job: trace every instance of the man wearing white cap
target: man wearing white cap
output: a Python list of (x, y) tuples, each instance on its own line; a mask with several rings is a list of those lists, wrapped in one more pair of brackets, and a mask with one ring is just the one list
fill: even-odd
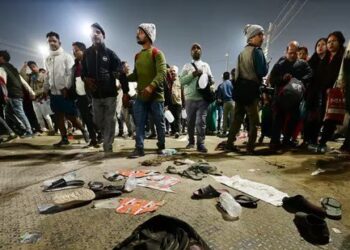
[(233, 144), (239, 131), (245, 115), (246, 113), (248, 115), (249, 123), (249, 132), (248, 136), (249, 138), (247, 146), (247, 154), (253, 154), (254, 152), (255, 143), (257, 136), (257, 128), (259, 125), (258, 103), (259, 99), (259, 88), (262, 82), (262, 78), (268, 73), (268, 66), (265, 57), (261, 48), (264, 40), (264, 29), (259, 25), (253, 25), (247, 24), (244, 30), (245, 35), (247, 39), (247, 44), (244, 49), (239, 55), (236, 70), (236, 81), (234, 93), (234, 99), (236, 103), (234, 114), (233, 122), (229, 132), (227, 143), (227, 150), (232, 151), (239, 151)]
[[(148, 113), (151, 113), (156, 126), (158, 143), (157, 144), (159, 154), (165, 147), (165, 133), (164, 110), (164, 83), (166, 79), (166, 61), (163, 52), (152, 46), (156, 38), (156, 26), (151, 23), (143, 23), (139, 25), (137, 32), (137, 43), (141, 45), (143, 48), (135, 57), (135, 64), (133, 73), (128, 76), (128, 82), (137, 82), (137, 97), (133, 107), (136, 129), (136, 143), (134, 152), (130, 156), (130, 158), (135, 158), (144, 156), (144, 149), (145, 127), (147, 120)], [(129, 97), (127, 89), (123, 89), (123, 102), (126, 102)]]

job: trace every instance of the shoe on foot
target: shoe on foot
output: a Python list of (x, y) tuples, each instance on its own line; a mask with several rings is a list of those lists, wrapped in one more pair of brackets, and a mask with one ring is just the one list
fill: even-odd
[(30, 138), (34, 136), (33, 133), (27, 132), (26, 132), (20, 137), (23, 138)]
[(313, 214), (307, 214), (302, 212), (297, 212), (293, 221), (295, 224), (301, 236), (307, 241), (314, 244), (319, 244), (323, 245), (329, 243), (329, 230), (325, 221), (317, 216)]
[(60, 141), (57, 143), (52, 145), (55, 147), (59, 147), (63, 146), (68, 145), (70, 144), (67, 138), (62, 138), (61, 141)]
[(197, 146), (197, 151), (198, 151), (202, 153), (207, 153), (208, 151), (208, 150), (205, 146), (204, 144), (201, 144)]
[(82, 134), (85, 141), (87, 144), (89, 141), (89, 135), (88, 131), (84, 130), (82, 130)]
[(195, 147), (194, 144), (189, 143), (188, 145), (187, 143), (186, 149), (193, 149)]
[(176, 140), (177, 139), (181, 136), (180, 135), (177, 131), (174, 136)]
[(6, 141), (9, 141), (17, 138), (18, 136), (15, 134), (13, 133), (8, 136)]
[(145, 154), (143, 149), (138, 149), (136, 148), (129, 156), (128, 158), (134, 159), (144, 156)]
[(156, 139), (157, 138), (156, 134), (152, 134), (154, 133), (150, 134), (151, 135), (147, 136), (147, 139)]
[(228, 152), (240, 152), (240, 150), (237, 146), (230, 144), (232, 145), (226, 144), (225, 147), (225, 151)]

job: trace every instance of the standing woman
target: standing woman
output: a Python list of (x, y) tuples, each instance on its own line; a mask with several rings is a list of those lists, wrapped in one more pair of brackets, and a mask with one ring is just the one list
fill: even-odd
[[(327, 98), (327, 90), (332, 88), (337, 81), (345, 50), (344, 43), (345, 43), (345, 39), (341, 31), (336, 31), (329, 34), (327, 40), (327, 49), (330, 55), (328, 60), (326, 80), (323, 87), (322, 92), (322, 102), (323, 100), (322, 107), (325, 111), (325, 107)], [(321, 138), (319, 143), (318, 152), (325, 153), (327, 149), (326, 144), (331, 138), (336, 128), (337, 122), (333, 120), (325, 120), (323, 124), (323, 130)]]
[(304, 132), (304, 140), (303, 145), (307, 146), (308, 145), (312, 148), (317, 147), (318, 141), (318, 137), (322, 124), (323, 117), (324, 111), (322, 108), (322, 87), (326, 84), (325, 80), (327, 75), (327, 68), (329, 60), (329, 53), (327, 50), (327, 38), (320, 38), (316, 43), (315, 48), (315, 52), (308, 61), (309, 64), (313, 72), (313, 76), (311, 81), (309, 85), (307, 86), (305, 96), (305, 104), (306, 112)]

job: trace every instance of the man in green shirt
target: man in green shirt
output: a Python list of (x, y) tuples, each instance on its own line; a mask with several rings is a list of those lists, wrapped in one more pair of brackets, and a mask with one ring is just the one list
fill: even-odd
[[(134, 152), (130, 156), (130, 158), (135, 158), (144, 156), (144, 149), (145, 127), (148, 117), (148, 113), (151, 112), (156, 126), (158, 138), (158, 154), (165, 148), (165, 133), (164, 110), (164, 89), (163, 85), (166, 77), (166, 63), (164, 55), (162, 52), (153, 46), (156, 36), (156, 28), (154, 24), (148, 23), (144, 23), (139, 26), (137, 32), (137, 43), (141, 45), (143, 48), (135, 57), (135, 64), (133, 73), (128, 76), (128, 81), (133, 82), (137, 82), (137, 97), (133, 107), (136, 129), (136, 144)], [(124, 85), (123, 90), (124, 95), (123, 98), (124, 103), (128, 98), (128, 87)]]

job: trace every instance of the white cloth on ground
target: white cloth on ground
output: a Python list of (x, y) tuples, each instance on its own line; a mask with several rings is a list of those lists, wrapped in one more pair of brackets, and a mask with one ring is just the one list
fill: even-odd
[(288, 197), (288, 194), (280, 191), (273, 187), (268, 185), (248, 180), (242, 178), (238, 175), (230, 177), (226, 176), (212, 176), (216, 181), (228, 186), (232, 188), (269, 203), (275, 206), (282, 206), (282, 200), (284, 197)]

